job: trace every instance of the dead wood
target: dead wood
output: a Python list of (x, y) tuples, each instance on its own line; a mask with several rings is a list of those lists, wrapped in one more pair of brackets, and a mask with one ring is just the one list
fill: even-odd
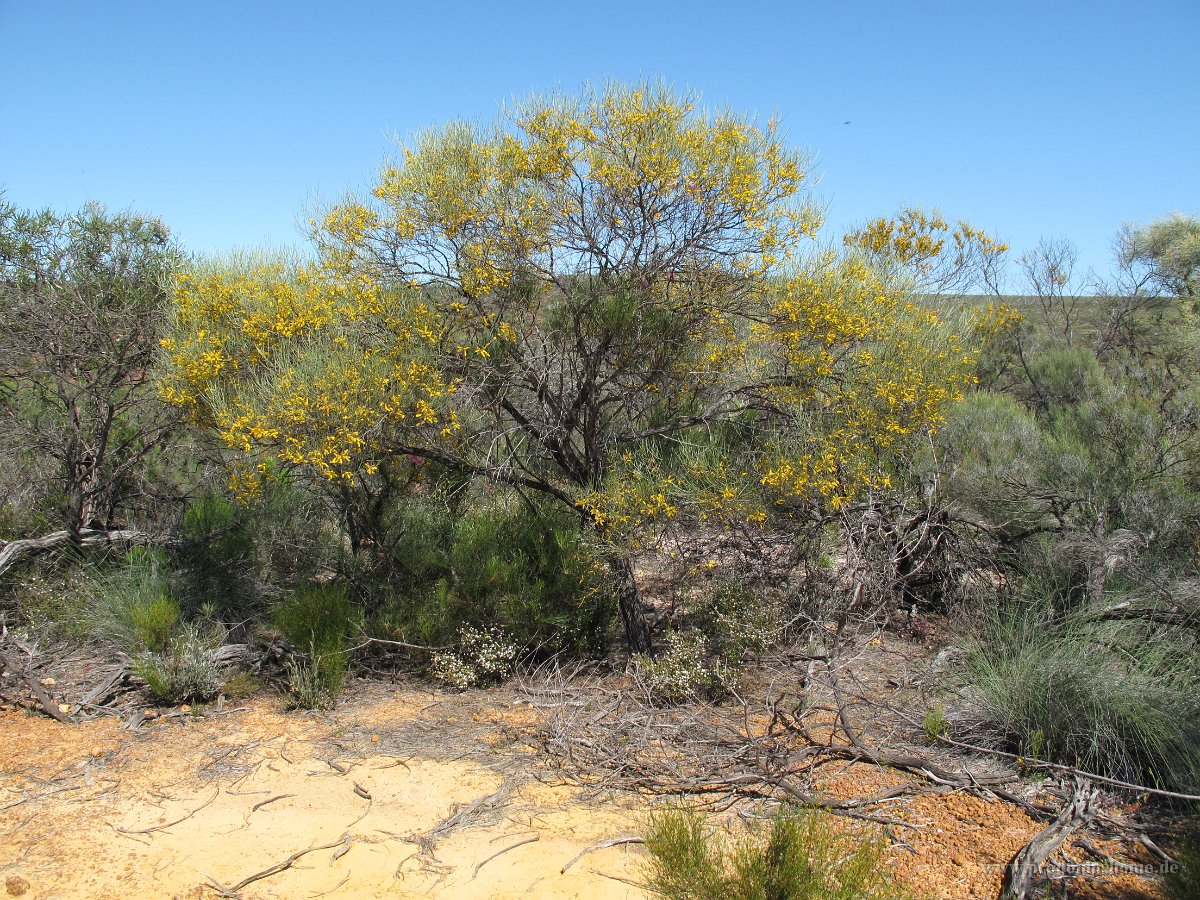
[(615, 838), (604, 841), (584, 849), (567, 863), (560, 870), (560, 874), (564, 874), (569, 869), (584, 857), (592, 852), (616, 846), (628, 844), (644, 844), (645, 840), (640, 837), (632, 836)]
[(254, 812), (267, 805), (283, 799), (291, 798), (297, 796), (294, 794), (288, 793), (274, 796), (258, 803), (252, 807), (251, 812)]
[(521, 846), (540, 840), (540, 833), (535, 835), (525, 838), (497, 851), (486, 858), (476, 865), (473, 872), (472, 879), (476, 877), (481, 869), (488, 863), (502, 855)]
[(199, 806), (180, 818), (167, 823), (157, 825), (142, 829), (126, 829), (116, 826), (112, 826), (114, 830), (122, 834), (129, 835), (144, 835), (170, 828), (190, 818), (213, 802), (221, 792), (219, 787), (211, 797)]
[(211, 886), (217, 890), (220, 896), (228, 898), (236, 897), (242, 889), (255, 882), (287, 870), (299, 859), (308, 854), (317, 851), (337, 847), (344, 842), (349, 834), (345, 834), (336, 841), (328, 844), (312, 847), (296, 852), (280, 863), (274, 865), (252, 875), (232, 886), (227, 887), (210, 875), (206, 875)]
[(1006, 868), (999, 900), (1023, 900), (1030, 896), (1034, 880), (1045, 862), (1073, 832), (1086, 825), (1095, 814), (1094, 805), (1098, 792), (1087, 779), (1078, 778), (1075, 782), (1072, 798), (1053, 822), (1040, 832), (1014, 856)]
[(66, 724), (74, 724), (74, 719), (62, 712), (45, 691), (33, 671), (33, 652), (23, 664), (8, 653), (0, 653), (0, 669), (6, 669), (22, 679), (44, 712), (59, 722)]
[[(15, 540), (6, 544), (0, 552), (0, 577), (2, 577), (23, 558), (73, 544), (71, 531), (62, 530), (50, 533), (41, 537)], [(134, 529), (120, 529), (108, 530), (84, 529), (78, 533), (78, 546), (88, 548), (113, 545), (119, 543), (150, 543), (152, 539), (147, 533)]]

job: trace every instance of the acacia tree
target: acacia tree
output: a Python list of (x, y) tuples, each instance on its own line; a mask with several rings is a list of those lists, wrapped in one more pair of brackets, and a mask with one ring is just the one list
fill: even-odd
[[(681, 510), (763, 521), (769, 504), (801, 497), (835, 503), (884, 480), (879, 453), (937, 422), (941, 405), (961, 390), (971, 355), (949, 341), (939, 320), (907, 296), (916, 282), (880, 261), (897, 259), (898, 236), (878, 238), (874, 258), (862, 246), (801, 261), (802, 243), (819, 229), (820, 214), (804, 199), (805, 159), (787, 148), (775, 125), (728, 113), (706, 114), (668, 88), (643, 85), (528, 100), (488, 127), (456, 123), (425, 133), (381, 174), (371, 198), (345, 200), (313, 225), (321, 260), (317, 268), (183, 285), (169, 393), (216, 423), (229, 445), (304, 466), (350, 485), (402, 459), (435, 460), (452, 468), (549, 495), (575, 508), (613, 546), (612, 563), (624, 582), (621, 609), (631, 646), (646, 650), (650, 636), (622, 542), (632, 529)], [(704, 444), (722, 423), (747, 423), (779, 439), (719, 448), (686, 477), (641, 463), (662, 444)], [(954, 268), (952, 244), (967, 252), (981, 243), (978, 233), (916, 217), (927, 238), (901, 262)], [(340, 309), (300, 321), (275, 314), (300, 284), (317, 285), (324, 300), (305, 300), (296, 309)]]
[(1118, 239), (1117, 251), (1120, 263), (1126, 266), (1140, 266), (1149, 280), (1161, 290), (1178, 297), (1196, 298), (1200, 290), (1200, 219), (1180, 213), (1175, 213), (1146, 225), (1125, 227)]
[(34, 453), (37, 468), (46, 472), (45, 493), (58, 498), (58, 517), (71, 540), (78, 541), (85, 530), (113, 528), (122, 505), (136, 488), (138, 468), (163, 440), (178, 416), (174, 409), (158, 404), (151, 379), (177, 256), (166, 228), (157, 220), (129, 214), (112, 215), (93, 205), (74, 215), (24, 212), (0, 203), (0, 356), (4, 359), (0, 391), (3, 437), (13, 453)]

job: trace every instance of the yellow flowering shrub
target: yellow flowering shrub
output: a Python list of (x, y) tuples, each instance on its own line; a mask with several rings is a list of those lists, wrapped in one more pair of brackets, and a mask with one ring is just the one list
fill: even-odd
[[(370, 472), (400, 444), (425, 445), (452, 441), (460, 427), (454, 400), (456, 384), (436, 363), (435, 349), (446, 339), (447, 329), (418, 291), (386, 292), (370, 279), (334, 273), (326, 268), (265, 263), (231, 266), (178, 276), (173, 333), (162, 341), (166, 360), (158, 385), (162, 398), (185, 409), (192, 419), (213, 429), (227, 447), (240, 453), (305, 468), (330, 481), (351, 479), (356, 472)], [(264, 464), (235, 467), (230, 481), (240, 496), (251, 498), (256, 492), (254, 473), (267, 471)]]

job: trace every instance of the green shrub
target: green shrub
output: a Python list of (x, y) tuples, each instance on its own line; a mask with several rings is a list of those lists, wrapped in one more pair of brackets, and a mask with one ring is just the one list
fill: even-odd
[(486, 630), (499, 627), (516, 646), (549, 653), (564, 649), (593, 650), (602, 646), (615, 609), (615, 599), (600, 559), (584, 541), (577, 522), (568, 512), (546, 504), (529, 505), (514, 495), (494, 495), (478, 488), (461, 502), (463, 511), (457, 514), (443, 497), (414, 498), (404, 520), (404, 530), (394, 549), (395, 566), (403, 575), (399, 584), (377, 591), (376, 613), (371, 627), (381, 635), (430, 646), (456, 644), (462, 626)]
[(965, 676), (988, 721), (1002, 734), (1017, 753), (1083, 768), (1116, 778), (1189, 791), (1200, 783), (1200, 659), (1186, 638), (1131, 622), (1099, 622), (1084, 610), (1056, 616), (1042, 609), (1004, 609), (983, 623), (965, 660)]
[(136, 644), (151, 652), (160, 653), (168, 649), (176, 626), (180, 618), (179, 604), (170, 596), (161, 593), (148, 597), (137, 597), (129, 607), (130, 621)]
[(1172, 848), (1177, 865), (1174, 869), (1168, 871), (1165, 880), (1169, 896), (1177, 900), (1194, 900), (1200, 896), (1200, 817), (1193, 816), (1185, 832), (1183, 840), (1178, 846)]
[(351, 600), (345, 585), (309, 585), (296, 591), (275, 607), (272, 616), (273, 621), (294, 648), (294, 655), (288, 664), (290, 684), (295, 704), (304, 708), (318, 708), (330, 705), (336, 697), (348, 672), (351, 642), (361, 623), (361, 613)]
[(727, 666), (739, 667), (747, 657), (762, 654), (778, 639), (781, 628), (781, 618), (778, 604), (762, 590), (722, 578), (713, 580), (701, 594), (689, 622), (701, 632), (710, 651), (721, 659)]
[(124, 565), (113, 571), (97, 575), (93, 580), (89, 608), (84, 616), (87, 629), (97, 636), (115, 643), (131, 655), (145, 652), (160, 653), (166, 651), (172, 634), (181, 616), (180, 606), (172, 596), (163, 553), (143, 548), (135, 548), (126, 555)]
[(134, 659), (134, 672), (147, 686), (157, 700), (171, 704), (209, 700), (216, 696), (223, 682), (221, 670), (215, 660), (213, 650), (223, 641), (223, 634), (206, 630), (197, 623), (185, 624), (161, 652), (146, 652)]
[(663, 648), (655, 655), (638, 654), (634, 656), (635, 676), (640, 686), (652, 702), (665, 705), (676, 705), (692, 700), (707, 700), (726, 695), (737, 676), (737, 670), (710, 652), (706, 638), (700, 631), (671, 632), (666, 635)]
[(248, 510), (220, 496), (209, 496), (195, 501), (185, 510), (180, 529), (180, 545), (176, 553), (177, 572), (176, 577), (179, 593), (187, 598), (192, 609), (205, 604), (213, 605), (223, 617), (241, 616), (253, 602), (255, 593), (250, 571), (254, 561), (255, 542), (252, 520)]
[(732, 843), (712, 833), (698, 813), (675, 809), (654, 815), (646, 841), (651, 856), (645, 872), (652, 890), (672, 900), (868, 900), (903, 897), (907, 895), (892, 885), (882, 869), (882, 848), (877, 842), (856, 840), (833, 829), (827, 815), (807, 811), (778, 814), (769, 821), (763, 833), (749, 834)]

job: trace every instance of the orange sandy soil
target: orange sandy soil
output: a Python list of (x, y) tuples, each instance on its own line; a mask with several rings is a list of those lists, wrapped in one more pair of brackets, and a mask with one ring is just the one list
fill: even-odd
[[(110, 718), (69, 726), (19, 711), (0, 712), (0, 872), (10, 896), (67, 898), (216, 897), (218, 883), (228, 888), (311, 847), (333, 845), (297, 858), (289, 868), (248, 884), (240, 897), (632, 898), (649, 896), (639, 886), (645, 851), (632, 844), (592, 852), (561, 872), (581, 851), (609, 838), (639, 834), (645, 827), (646, 798), (584, 799), (576, 788), (534, 780), (535, 759), (518, 738), (537, 727), (538, 712), (505, 700), (456, 711), (456, 696), (375, 686), (327, 714), (286, 713), (279, 698), (260, 697), (220, 716), (175, 715), (151, 720), (134, 732)], [(914, 825), (895, 829), (886, 865), (919, 896), (946, 900), (997, 896), (1004, 863), (1042, 827), (1010, 805), (953, 792), (901, 798), (874, 811)], [(863, 797), (904, 782), (908, 777), (873, 766), (827, 765), (822, 786), (833, 797)], [(507, 776), (515, 786), (501, 807), (444, 837), (425, 857), (415, 839), (469, 803), (494, 793)], [(415, 753), (395, 735), (414, 723), (445, 739), (438, 752)], [(1127, 878), (1080, 897), (1161, 897), (1144, 883)], [(838, 827), (874, 833), (878, 826), (838, 819)]]

